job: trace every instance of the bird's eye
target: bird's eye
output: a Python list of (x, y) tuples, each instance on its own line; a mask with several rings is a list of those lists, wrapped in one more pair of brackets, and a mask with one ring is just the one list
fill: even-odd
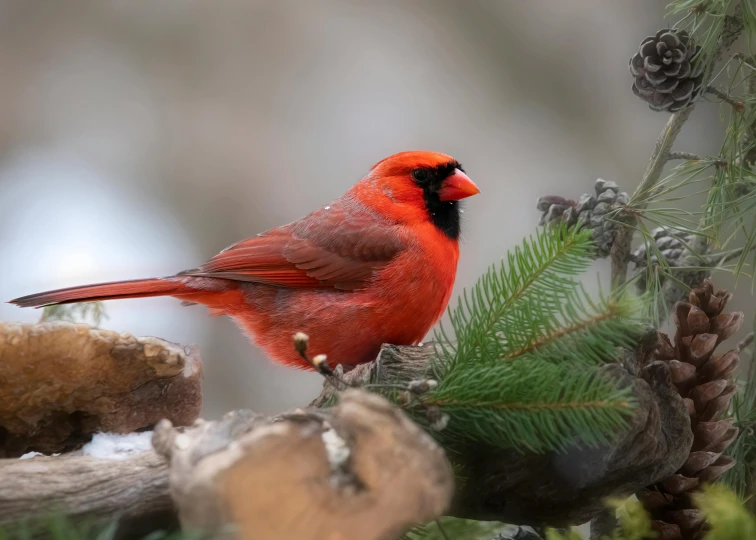
[(417, 181), (420, 182), (426, 181), (428, 177), (428, 173), (426, 170), (422, 169), (415, 169), (412, 173), (413, 178)]

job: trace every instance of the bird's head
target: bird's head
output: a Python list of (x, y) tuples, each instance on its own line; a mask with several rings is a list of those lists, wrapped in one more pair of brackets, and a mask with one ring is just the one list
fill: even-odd
[(426, 151), (407, 151), (390, 156), (375, 164), (364, 181), (381, 192), (381, 206), (384, 213), (392, 214), (401, 221), (427, 220), (435, 225), (449, 237), (455, 239), (459, 237), (459, 201), (481, 192), (466, 174), (458, 161), (451, 157), (442, 153)]

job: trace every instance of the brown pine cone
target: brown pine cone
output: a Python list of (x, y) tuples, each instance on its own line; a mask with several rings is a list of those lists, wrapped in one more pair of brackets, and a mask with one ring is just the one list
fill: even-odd
[(704, 515), (696, 508), (690, 495), (704, 482), (713, 482), (735, 464), (734, 458), (722, 454), (736, 438), (739, 430), (732, 425), (732, 418), (721, 419), (738, 387), (732, 381), (731, 376), (739, 361), (737, 349), (715, 355), (715, 348), (739, 329), (743, 321), (743, 313), (722, 313), (732, 294), (722, 290), (715, 292), (711, 281), (707, 279), (702, 287), (691, 291), (688, 302), (679, 302), (675, 308), (675, 322), (677, 329), (672, 342), (666, 334), (660, 334), (660, 344), (655, 354), (655, 359), (667, 362), (670, 368), (673, 383), (688, 407), (694, 439), (689, 458), (677, 473), (636, 494), (651, 515), (659, 540), (679, 540), (700, 539), (705, 531)]

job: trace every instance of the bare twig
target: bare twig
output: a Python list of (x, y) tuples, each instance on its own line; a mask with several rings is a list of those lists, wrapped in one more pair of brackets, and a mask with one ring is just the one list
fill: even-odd
[(698, 162), (710, 160), (718, 167), (726, 167), (727, 163), (726, 161), (716, 158), (716, 159), (689, 152), (675, 151), (673, 152), (669, 152), (666, 157), (666, 161), (673, 160), (681, 160)]
[[(385, 383), (372, 383), (362, 384), (355, 379), (342, 377), (341, 372), (331, 368), (327, 361), (326, 355), (320, 354), (311, 358), (308, 353), (309, 335), (298, 331), (293, 337), (294, 347), (299, 356), (303, 359), (331, 385), (336, 392), (350, 388), (397, 390), (403, 391), (403, 396), (400, 400), (399, 406), (423, 404), (418, 398), (437, 386), (437, 380), (426, 378), (409, 380), (409, 382), (400, 384), (391, 382)], [(402, 404), (402, 398), (406, 403)]]
[(669, 152), (667, 155), (667, 160), (675, 160), (698, 161), (702, 161), (706, 160), (706, 157), (694, 153), (677, 151), (678, 152)]
[(706, 86), (705, 92), (719, 98), (720, 101), (725, 102), (732, 106), (736, 112), (742, 112), (745, 108), (745, 104), (743, 101), (734, 99), (726, 93), (712, 86)]
[(307, 362), (312, 368), (326, 379), (336, 390), (349, 388), (352, 385), (346, 381), (329, 366), (326, 355), (320, 353), (311, 359), (307, 351), (309, 342), (309, 336), (302, 332), (297, 332), (293, 337), (294, 347), (299, 356)]

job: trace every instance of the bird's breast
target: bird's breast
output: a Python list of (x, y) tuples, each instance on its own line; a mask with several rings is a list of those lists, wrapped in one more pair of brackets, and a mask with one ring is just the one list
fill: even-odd
[(389, 322), (397, 336), (393, 342), (413, 343), (422, 339), (443, 314), (450, 299), (454, 284), (459, 256), (458, 243), (441, 234), (435, 228), (421, 229), (413, 232), (415, 236), (405, 249), (388, 265), (379, 271), (371, 288), (371, 296), (375, 297), (385, 315), (382, 319)]

